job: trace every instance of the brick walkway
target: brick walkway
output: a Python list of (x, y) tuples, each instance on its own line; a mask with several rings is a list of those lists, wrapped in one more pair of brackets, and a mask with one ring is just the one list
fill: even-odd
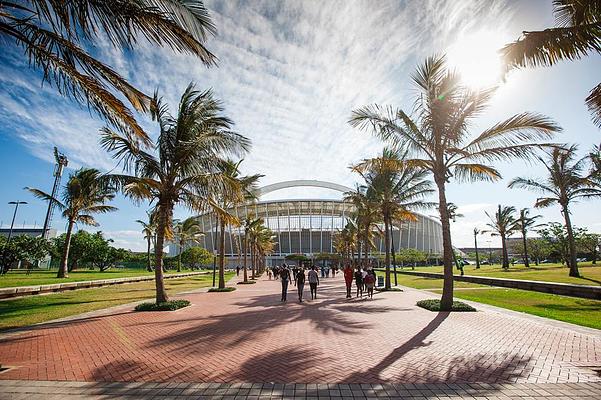
[(402, 293), (378, 293), (373, 300), (344, 300), (342, 278), (327, 279), (320, 289), (320, 299), (297, 304), (293, 286), (286, 305), (279, 303), (279, 282), (262, 279), (258, 284), (241, 286), (233, 293), (200, 293), (184, 295), (194, 306), (170, 313), (133, 313), (130, 306), (110, 315), (37, 326), (18, 334), (0, 336), (0, 363), (13, 368), (0, 374), (0, 379), (13, 380), (115, 382), (199, 382), (232, 383), (251, 382), (349, 383), (522, 383), (601, 382), (601, 335), (592, 330), (573, 329), (570, 325), (492, 311), (486, 308), (476, 313), (434, 313), (415, 307), (416, 300), (438, 296), (410, 289)]

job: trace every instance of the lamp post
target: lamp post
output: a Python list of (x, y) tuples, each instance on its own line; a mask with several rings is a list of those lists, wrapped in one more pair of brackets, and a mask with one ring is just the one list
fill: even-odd
[(4, 266), (5, 262), (6, 250), (10, 242), (15, 221), (19, 205), (23, 204), (28, 204), (27, 202), (23, 201), (12, 201), (7, 204), (12, 205), (16, 206), (15, 207), (7, 239), (3, 247), (2, 264), (2, 274), (6, 273), (7, 269), (5, 265)]

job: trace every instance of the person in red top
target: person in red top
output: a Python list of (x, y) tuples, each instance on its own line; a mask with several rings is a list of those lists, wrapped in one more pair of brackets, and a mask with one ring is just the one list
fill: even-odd
[(345, 267), (343, 272), (346, 286), (346, 291), (347, 293), (346, 298), (351, 298), (351, 289), (354, 275), (353, 270), (348, 263)]

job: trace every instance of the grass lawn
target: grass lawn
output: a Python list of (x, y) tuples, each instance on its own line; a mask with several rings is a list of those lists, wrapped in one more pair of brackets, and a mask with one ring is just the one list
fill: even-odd
[[(455, 290), (454, 294), (456, 298), (464, 299), (492, 305), (508, 309), (594, 328), (601, 329), (601, 301), (575, 298), (522, 290), (491, 287), (460, 282), (455, 282)], [(442, 291), (442, 279), (427, 278), (398, 274), (397, 280), (400, 285), (429, 290), (439, 295)]]
[[(512, 266), (507, 270), (503, 270), (500, 265), (483, 265), (480, 269), (476, 269), (474, 265), (468, 265), (463, 268), (466, 275), (497, 277), (510, 279), (542, 281), (577, 284), (597, 286), (601, 285), (601, 263), (597, 264), (593, 266), (590, 262), (579, 263), (579, 270), (582, 277), (578, 278), (568, 276), (569, 271), (568, 268), (559, 264), (540, 264), (538, 267), (533, 265), (529, 268), (525, 268), (523, 264), (519, 264)], [(431, 272), (438, 272), (442, 273), (442, 266), (433, 266), (431, 267), (417, 267), (414, 271)], [(461, 272), (454, 268), (454, 273), (458, 276)], [(411, 270), (409, 267), (404, 270)]]
[[(154, 298), (154, 281), (143, 282), (64, 292), (60, 293), (27, 297), (0, 301), (0, 330), (24, 326), (123, 304)], [(211, 286), (212, 282), (212, 275), (208, 274), (194, 277), (169, 280), (165, 281), (166, 287), (170, 295), (190, 290)], [(226, 280), (232, 277), (233, 273), (226, 273)]]
[[(102, 272), (95, 270), (77, 270), (69, 273), (69, 277), (62, 279), (56, 278), (57, 270), (34, 270), (28, 276), (24, 270), (12, 270), (2, 277), (0, 274), (0, 288), (6, 287), (27, 286), (73, 282), (106, 279), (141, 276), (153, 276), (155, 272), (149, 272), (144, 269), (112, 269)], [(169, 270), (166, 274), (174, 274), (178, 272), (173, 270)], [(191, 272), (190, 270), (182, 270), (182, 273)]]

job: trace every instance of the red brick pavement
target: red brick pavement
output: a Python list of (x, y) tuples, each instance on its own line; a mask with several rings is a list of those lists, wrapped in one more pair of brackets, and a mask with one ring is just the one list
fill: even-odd
[(0, 337), (0, 363), (15, 367), (0, 375), (0, 379), (98, 381), (194, 382), (361, 382), (365, 383), (392, 382), (531, 382), (540, 383), (601, 381), (593, 368), (601, 366), (601, 336), (538, 321), (486, 310), (475, 313), (434, 313), (415, 307), (416, 300), (435, 296), (411, 289), (401, 293), (378, 293), (373, 300), (354, 299), (349, 301), (344, 298), (342, 277), (325, 279), (318, 300), (298, 304), (295, 300), (295, 287), (291, 288), (287, 305), (279, 302), (279, 282), (263, 280), (254, 285), (245, 285), (230, 293), (201, 293), (185, 295), (194, 305), (175, 312), (147, 313), (120, 312), (111, 315), (39, 326), (19, 334)]

